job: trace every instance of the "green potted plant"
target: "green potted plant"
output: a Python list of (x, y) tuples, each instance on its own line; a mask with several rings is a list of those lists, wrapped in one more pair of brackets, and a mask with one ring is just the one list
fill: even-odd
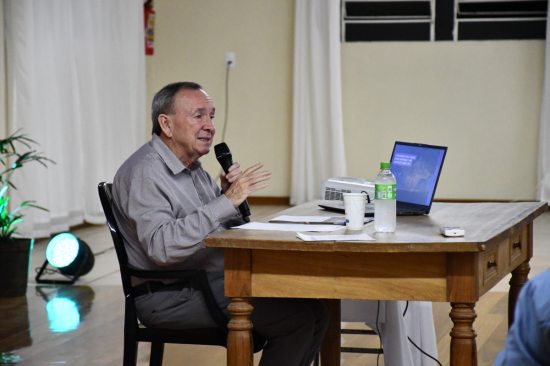
[(15, 207), (10, 204), (10, 190), (18, 189), (11, 180), (13, 174), (28, 163), (35, 162), (45, 166), (53, 161), (45, 157), (40, 153), (33, 149), (33, 145), (37, 145), (37, 142), (18, 131), (4, 139), (0, 139), (0, 297), (24, 296), (26, 293), (30, 254), (34, 240), (27, 238), (22, 238), (17, 231), (17, 226), (24, 218), (24, 211), (30, 208), (47, 210), (35, 204), (35, 201), (29, 200), (22, 201)]

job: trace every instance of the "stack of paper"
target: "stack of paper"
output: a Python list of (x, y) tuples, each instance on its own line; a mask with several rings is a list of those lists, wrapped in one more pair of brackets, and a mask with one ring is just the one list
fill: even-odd
[(304, 233), (298, 232), (297, 237), (305, 241), (371, 241), (375, 240), (373, 237), (366, 233), (360, 232), (356, 234), (338, 234), (316, 235), (312, 235)]
[[(281, 215), (270, 220), (270, 223), (252, 222), (233, 227), (235, 229), (261, 230), (278, 231), (291, 231), (297, 233), (297, 237), (305, 241), (373, 241), (374, 239), (369, 234), (358, 231), (357, 233), (346, 231), (345, 226), (345, 218), (338, 216), (334, 217), (330, 216), (301, 216)], [(308, 234), (312, 232), (328, 232), (334, 234)], [(368, 222), (373, 219), (368, 219)]]
[(339, 230), (344, 228), (341, 226), (336, 225), (308, 224), (293, 224), (271, 223), (252, 222), (241, 225), (233, 227), (235, 229), (264, 230), (277, 231), (292, 231), (296, 232), (300, 231), (329, 232)]

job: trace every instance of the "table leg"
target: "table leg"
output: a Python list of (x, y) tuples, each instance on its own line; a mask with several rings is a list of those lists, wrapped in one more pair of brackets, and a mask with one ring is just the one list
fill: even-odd
[(232, 298), (228, 308), (231, 318), (228, 324), (227, 355), (227, 366), (253, 366), (253, 357), (252, 336), (251, 331), (253, 326), (250, 320), (250, 314), (252, 313), (253, 307), (250, 303), (248, 298)]
[(465, 365), (470, 366), (477, 366), (477, 357), (476, 334), (473, 328), (473, 323), (476, 317), (475, 308), (475, 303), (451, 303), (452, 308), (450, 314), (451, 319), (454, 325), (450, 333), (451, 337), (451, 347), (450, 366), (461, 366)]
[(330, 321), (321, 349), (321, 366), (340, 366), (341, 330), (341, 304), (339, 299), (323, 300), (327, 306), (329, 311)]
[(515, 306), (518, 295), (523, 286), (528, 280), (528, 275), (530, 271), (529, 259), (521, 264), (515, 269), (511, 272), (512, 276), (509, 283), (510, 285), (508, 300), (508, 328), (512, 325), (514, 317)]

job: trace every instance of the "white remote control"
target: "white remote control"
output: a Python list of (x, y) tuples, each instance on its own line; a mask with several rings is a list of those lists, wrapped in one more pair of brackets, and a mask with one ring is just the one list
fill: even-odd
[(460, 237), (465, 235), (465, 231), (464, 228), (460, 227), (452, 226), (445, 226), (441, 227), (441, 234), (447, 237)]

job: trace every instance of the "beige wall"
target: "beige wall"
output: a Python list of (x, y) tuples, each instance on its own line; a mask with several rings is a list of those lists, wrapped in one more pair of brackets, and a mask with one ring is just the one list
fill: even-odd
[(544, 43), (540, 41), (501, 41), (492, 42), (352, 43), (344, 44), (342, 50), (343, 107), (344, 113), (346, 151), (349, 175), (371, 177), (375, 172), (380, 161), (389, 158), (395, 140), (430, 143), (448, 146), (448, 152), (436, 197), (444, 198), (535, 199), (539, 115), (543, 75)]
[[(395, 139), (446, 145), (449, 149), (437, 196), (441, 198), (530, 199), (535, 197), (538, 123), (543, 73), (544, 43), (539, 41), (464, 42), (350, 43), (342, 45), (343, 104), (348, 175), (370, 178), (375, 175), (379, 161), (388, 158)], [(217, 1), (213, 0), (191, 1), (155, 0), (157, 16), (155, 55), (148, 58), (148, 100), (164, 84), (178, 80), (194, 80), (202, 83), (215, 100), (217, 107), (218, 142), (221, 135), (224, 112), (224, 54), (228, 51), (236, 52), (237, 64), (230, 74), (230, 94), (229, 123), (226, 140), (236, 159), (246, 166), (260, 160), (275, 173), (270, 187), (256, 195), (263, 196), (289, 196), (290, 182), (292, 70), (294, 0), (266, 1), (245, 0)], [(219, 169), (212, 155), (203, 159), (208, 170), (214, 173)]]

